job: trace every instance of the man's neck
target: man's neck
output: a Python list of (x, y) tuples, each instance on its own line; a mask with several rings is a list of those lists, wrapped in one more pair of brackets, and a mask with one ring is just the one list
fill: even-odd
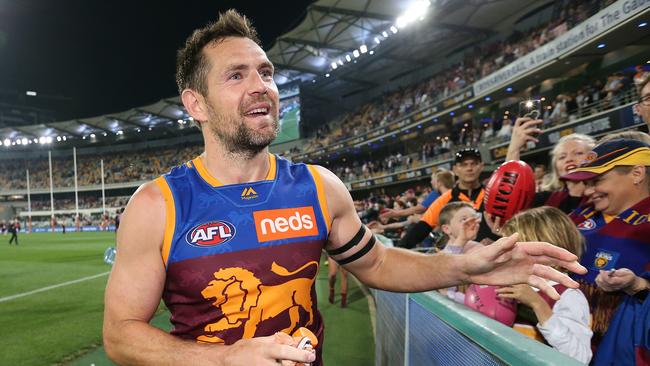
[(267, 177), (270, 167), (268, 147), (251, 157), (240, 154), (234, 154), (223, 149), (217, 146), (210, 148), (206, 143), (206, 148), (200, 157), (209, 174), (223, 184), (236, 184), (263, 180)]
[(476, 181), (467, 183), (465, 182), (460, 181), (458, 184), (458, 187), (463, 190), (471, 190), (478, 189), (480, 186), (480, 182)]

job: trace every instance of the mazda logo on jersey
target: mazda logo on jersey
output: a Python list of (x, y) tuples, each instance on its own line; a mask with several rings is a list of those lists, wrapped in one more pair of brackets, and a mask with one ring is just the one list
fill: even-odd
[(197, 247), (204, 247), (220, 245), (234, 238), (236, 231), (235, 226), (228, 222), (224, 221), (211, 221), (213, 222), (204, 223), (196, 226), (186, 234), (186, 241), (191, 245)]

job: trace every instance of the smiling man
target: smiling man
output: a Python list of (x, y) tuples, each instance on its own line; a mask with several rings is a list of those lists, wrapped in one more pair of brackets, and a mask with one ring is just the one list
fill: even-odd
[[(268, 146), (278, 133), (278, 91), (273, 79), (273, 67), (258, 43), (256, 34), (246, 18), (231, 10), (220, 16), (218, 21), (194, 32), (178, 55), (177, 82), (185, 109), (200, 126), (206, 149), (201, 155), (138, 189), (128, 204), (119, 229), (117, 256), (105, 294), (104, 342), (107, 353), (117, 364), (242, 365), (271, 365), (301, 363), (321, 364), (323, 323), (317, 308), (315, 281), (322, 249), (368, 286), (394, 291), (411, 292), (448, 287), (461, 283), (509, 284), (528, 283), (558, 297), (544, 279), (551, 279), (575, 288), (578, 284), (546, 265), (558, 265), (576, 272), (584, 271), (573, 254), (546, 243), (517, 243), (515, 235), (465, 255), (425, 255), (375, 244), (373, 233), (361, 224), (346, 186), (334, 175), (322, 167), (291, 163), (268, 152)], [(170, 335), (148, 324), (162, 299), (171, 312), (172, 331)], [(299, 348), (301, 326), (311, 330), (319, 340), (315, 353)]]

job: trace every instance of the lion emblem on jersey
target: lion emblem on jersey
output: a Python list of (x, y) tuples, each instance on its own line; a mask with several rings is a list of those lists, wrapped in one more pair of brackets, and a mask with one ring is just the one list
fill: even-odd
[[(223, 314), (216, 322), (206, 325), (204, 331), (211, 333), (219, 332), (228, 329), (244, 326), (243, 338), (254, 338), (258, 325), (264, 320), (275, 317), (288, 310), (291, 323), (282, 331), (289, 334), (295, 329), (300, 319), (300, 307), (309, 314), (309, 319), (306, 325), (311, 325), (314, 319), (314, 315), (312, 310), (311, 289), (319, 264), (315, 261), (311, 261), (292, 272), (274, 262), (271, 267), (272, 272), (282, 277), (292, 276), (301, 272), (311, 266), (315, 266), (314, 277), (308, 278), (295, 278), (281, 284), (269, 286), (264, 284), (250, 271), (239, 267), (225, 268), (214, 273), (214, 279), (200, 292), (205, 299), (214, 299), (213, 306), (217, 307)], [(225, 343), (224, 340), (214, 335), (202, 335), (196, 338), (200, 342), (218, 343)]]

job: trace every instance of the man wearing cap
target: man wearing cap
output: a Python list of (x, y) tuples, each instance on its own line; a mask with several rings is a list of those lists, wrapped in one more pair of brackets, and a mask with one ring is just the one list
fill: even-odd
[[(418, 223), (411, 227), (399, 244), (399, 247), (412, 248), (426, 238), (426, 237), (438, 224), (439, 213), (446, 204), (450, 202), (461, 201), (472, 203), (475, 208), (478, 212), (483, 212), (483, 204), (485, 192), (480, 180), (480, 175), (484, 168), (480, 152), (474, 148), (465, 148), (455, 153), (453, 171), (457, 177), (457, 182), (453, 188), (443, 194), (431, 204)], [(484, 220), (480, 222), (479, 232), (477, 238), (480, 240), (484, 238), (490, 238), (494, 239), (494, 236)]]
[(650, 146), (640, 141), (623, 139), (618, 139), (605, 142), (595, 147), (581, 167), (561, 177), (566, 180), (583, 181), (586, 186), (584, 194), (590, 202), (588, 206), (579, 208), (570, 215), (586, 240), (586, 250), (580, 262), (588, 269), (588, 274), (576, 276), (589, 300), (594, 318), (593, 327), (595, 341), (602, 339), (595, 358), (595, 365), (608, 365), (615, 360), (621, 364), (634, 365), (637, 357), (650, 357), (648, 352), (650, 324), (650, 302), (646, 301), (650, 277), (650, 224), (647, 219), (650, 212)]

